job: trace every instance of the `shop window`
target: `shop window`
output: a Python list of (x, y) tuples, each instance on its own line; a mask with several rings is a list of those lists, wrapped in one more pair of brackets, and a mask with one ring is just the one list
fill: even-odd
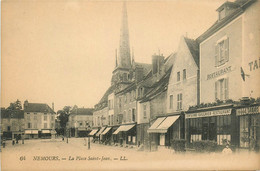
[(231, 141), (231, 135), (230, 137), (231, 131), (231, 115), (226, 115), (228, 116), (218, 116), (217, 119), (217, 143), (220, 145), (222, 145), (226, 143)]
[(202, 118), (192, 118), (194, 119), (189, 119), (190, 121), (189, 120), (190, 126), (190, 133), (195, 135), (197, 134), (201, 134), (202, 132)]
[(182, 108), (182, 93), (178, 94), (177, 95), (177, 110), (181, 110)]
[(222, 65), (226, 63), (227, 61), (228, 63), (229, 57), (229, 39), (227, 38), (222, 38), (220, 41), (219, 40), (215, 46), (215, 66), (217, 67)]
[(240, 119), (240, 147), (249, 147), (249, 128), (248, 130), (249, 124), (248, 126), (249, 122), (249, 116), (247, 115), (245, 116), (241, 116)]
[(169, 104), (169, 109), (172, 109), (173, 107), (173, 95), (170, 95)]
[(228, 86), (229, 82), (228, 84), (229, 79), (228, 78), (224, 78), (222, 79), (221, 79), (215, 82), (215, 99), (218, 100), (227, 100), (229, 97), (229, 91)]
[(177, 82), (181, 81), (180, 80), (180, 72), (177, 72)]
[(183, 80), (186, 80), (186, 69), (183, 69)]
[(190, 141), (191, 143), (195, 141), (201, 141), (201, 136), (202, 138), (201, 134), (191, 134), (191, 138)]

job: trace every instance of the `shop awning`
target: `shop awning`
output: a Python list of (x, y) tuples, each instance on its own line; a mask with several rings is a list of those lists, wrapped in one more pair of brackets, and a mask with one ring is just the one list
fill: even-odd
[(25, 130), (25, 134), (31, 134), (32, 131), (30, 130)]
[(129, 125), (122, 125), (112, 134), (118, 134), (120, 132), (125, 132), (129, 130), (135, 126), (135, 124), (131, 124)]
[[(147, 131), (149, 133), (166, 133), (169, 127), (174, 124), (174, 123), (179, 117), (179, 115), (175, 116), (168, 116), (167, 118), (163, 117), (162, 119), (158, 118), (155, 122)], [(161, 120), (158, 120), (159, 119)]]
[(38, 130), (32, 130), (31, 134), (38, 134)]
[(159, 117), (161, 118), (157, 118), (156, 120), (148, 130), (148, 132), (155, 129), (164, 121), (166, 117)]
[(106, 127), (102, 127), (96, 135), (97, 136), (98, 136), (104, 131)]
[(50, 133), (50, 130), (42, 130), (42, 133)]
[(109, 129), (110, 131), (112, 127), (108, 127), (100, 134), (102, 135), (106, 135), (104, 134), (108, 133)]
[(98, 129), (94, 129), (87, 135), (95, 135), (93, 134), (97, 133)]

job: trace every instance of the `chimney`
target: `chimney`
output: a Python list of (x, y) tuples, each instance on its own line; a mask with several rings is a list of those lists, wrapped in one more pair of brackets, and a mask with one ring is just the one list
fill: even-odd
[(24, 108), (25, 110), (28, 106), (28, 100), (25, 100), (24, 103)]
[(159, 54), (159, 55), (154, 54), (152, 57), (152, 73), (155, 74), (161, 74), (163, 63), (164, 65), (164, 56)]
[(54, 112), (54, 102), (52, 102), (52, 109)]
[(144, 76), (144, 74), (143, 67), (139, 66), (137, 66), (135, 70), (135, 80), (138, 82), (142, 80)]

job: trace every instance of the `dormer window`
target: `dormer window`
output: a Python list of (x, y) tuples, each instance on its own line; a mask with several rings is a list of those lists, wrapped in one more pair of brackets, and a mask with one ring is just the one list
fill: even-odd
[(222, 20), (223, 19), (227, 16), (231, 14), (238, 8), (239, 8), (239, 4), (235, 2), (231, 2), (227, 1), (225, 3), (220, 6), (217, 10), (219, 14), (219, 18), (218, 21)]
[(225, 9), (223, 7), (219, 12), (219, 20), (222, 20), (225, 16)]

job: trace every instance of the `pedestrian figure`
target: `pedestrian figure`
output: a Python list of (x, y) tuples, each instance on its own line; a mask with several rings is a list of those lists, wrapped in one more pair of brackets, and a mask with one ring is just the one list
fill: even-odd
[(16, 137), (16, 143), (17, 145), (19, 141), (19, 137), (17, 135)]
[(15, 143), (15, 139), (12, 139), (12, 145), (16, 144)]
[(6, 143), (4, 138), (2, 144), (3, 142), (3, 148), (5, 148), (5, 145)]
[(226, 146), (222, 151), (223, 154), (232, 154), (232, 151), (228, 144)]
[(62, 136), (62, 141), (64, 141), (64, 136)]

